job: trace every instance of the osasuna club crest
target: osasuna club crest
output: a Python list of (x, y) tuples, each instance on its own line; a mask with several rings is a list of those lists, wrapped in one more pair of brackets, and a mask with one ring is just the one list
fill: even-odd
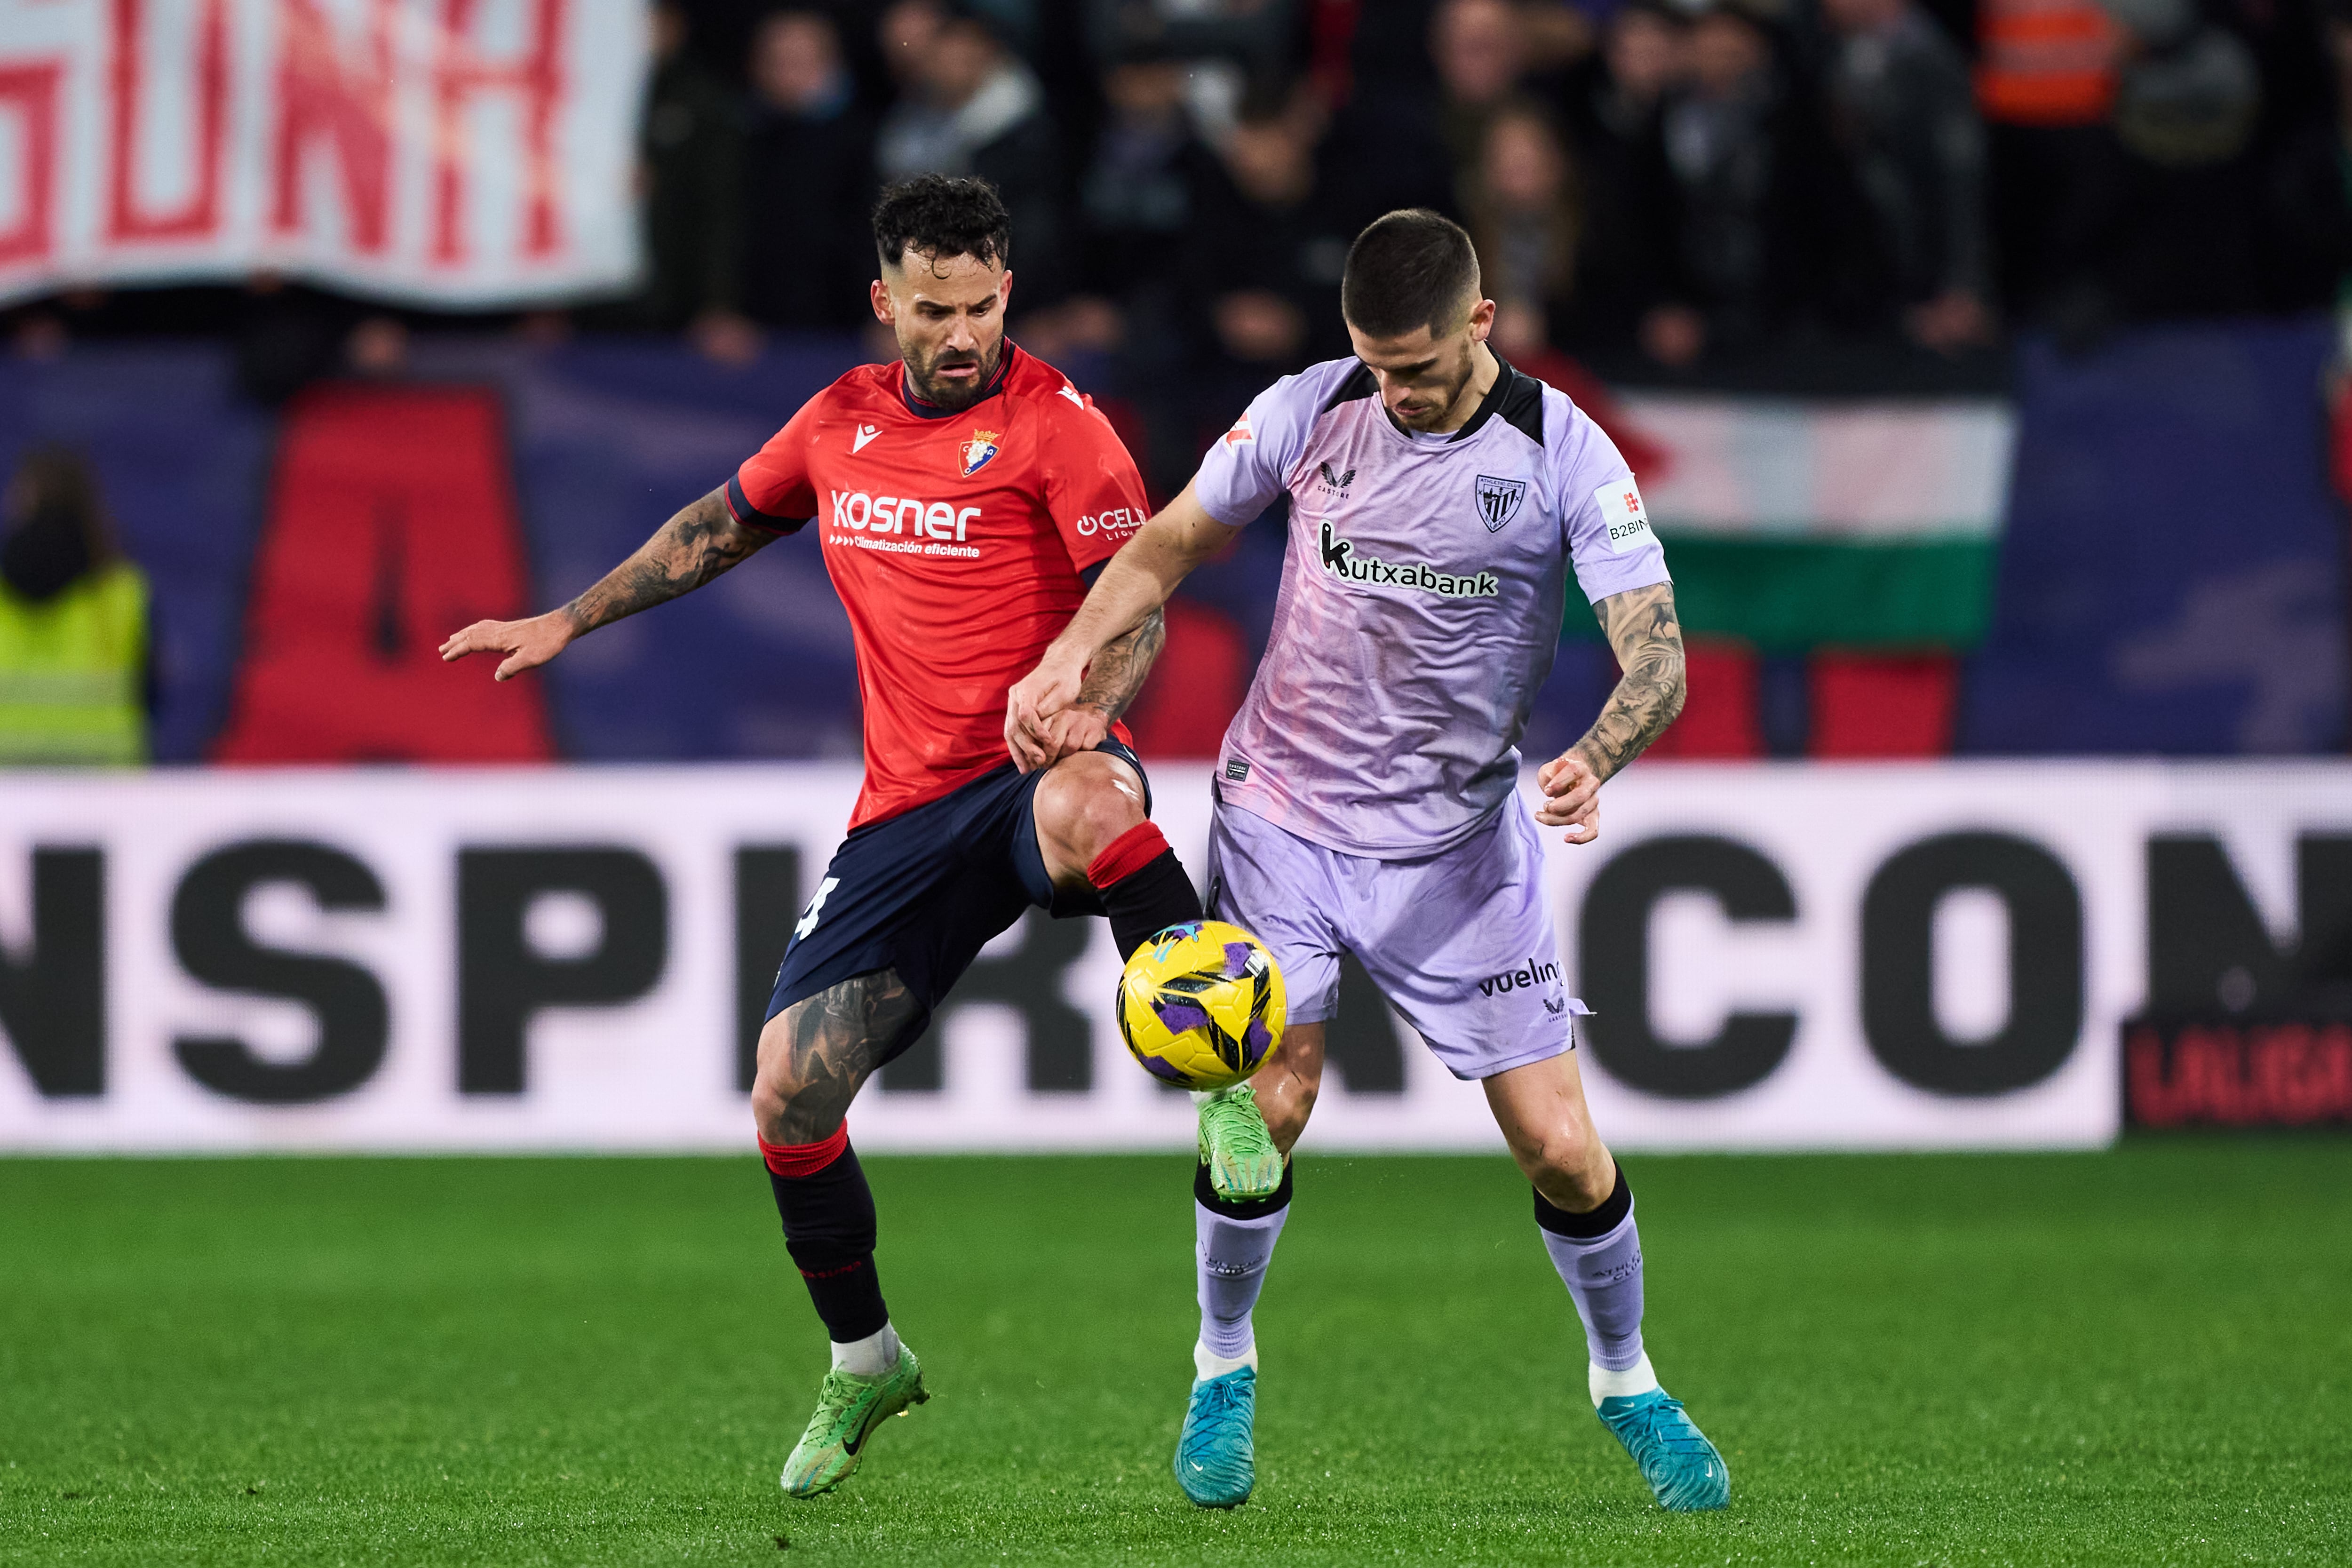
[(1500, 479), (1481, 474), (1477, 476), (1475, 483), (1475, 501), (1481, 520), (1489, 532), (1497, 531), (1512, 521), (1522, 504), (1527, 489), (1526, 480)]
[(970, 478), (998, 454), (999, 433), (975, 429), (972, 435), (960, 448), (962, 463), (961, 477)]

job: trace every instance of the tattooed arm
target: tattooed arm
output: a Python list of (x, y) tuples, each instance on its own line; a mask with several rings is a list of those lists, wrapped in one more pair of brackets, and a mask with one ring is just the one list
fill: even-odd
[[(1190, 482), (1174, 501), (1150, 520), (1108, 563), (1078, 611), (1031, 672), (1009, 692), (1005, 735), (1011, 753), (1024, 773), (1048, 765), (1072, 751), (1089, 749), (1139, 688), (1165, 638), (1160, 606), (1189, 573), (1231, 542), (1235, 530), (1217, 521), (1200, 502)], [(1090, 724), (1085, 714), (1064, 719), (1080, 705), (1101, 716), (1083, 747), (1063, 744)]]
[(446, 662), (479, 650), (505, 654), (494, 675), (500, 681), (551, 660), (579, 636), (703, 585), (779, 536), (737, 523), (729, 511), (722, 488), (689, 504), (667, 521), (646, 543), (593, 586), (560, 609), (517, 622), (480, 621), (452, 636), (439, 650)]
[(1681, 711), (1685, 695), (1685, 655), (1670, 584), (1660, 584), (1607, 596), (1594, 609), (1621, 666), (1621, 678), (1591, 729), (1569, 751), (1538, 770), (1538, 785), (1547, 798), (1536, 817), (1544, 826), (1567, 827), (1569, 843), (1588, 843), (1597, 837), (1597, 795), (1600, 785), (1636, 758)]
[(1155, 606), (1137, 626), (1102, 647), (1088, 667), (1087, 675), (1074, 705), (1091, 709), (1113, 720), (1125, 711), (1140, 689), (1166, 640), (1163, 609)]
[(1143, 614), (1143, 620), (1097, 649), (1069, 704), (1039, 727), (1042, 761), (1034, 766), (1050, 766), (1062, 759), (1094, 750), (1110, 731), (1110, 723), (1133, 703), (1167, 638), (1167, 617), (1156, 605)]

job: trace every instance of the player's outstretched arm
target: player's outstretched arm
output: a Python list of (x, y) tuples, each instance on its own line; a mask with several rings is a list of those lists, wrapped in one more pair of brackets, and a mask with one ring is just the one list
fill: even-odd
[(1097, 743), (1109, 722), (1137, 694), (1164, 639), (1160, 611), (1168, 596), (1191, 571), (1225, 546), (1234, 531), (1207, 513), (1189, 483), (1183, 492), (1150, 520), (1108, 562), (1078, 613), (1048, 647), (1035, 669), (1010, 690), (1005, 733), (1009, 749), (1022, 772), (1032, 771)]
[(494, 674), (501, 681), (553, 659), (575, 637), (681, 595), (719, 575), (779, 535), (738, 524), (730, 514), (723, 487), (688, 505), (666, 522), (646, 543), (596, 584), (564, 607), (520, 621), (479, 621), (451, 637), (439, 650), (446, 662), (477, 652), (497, 652), (505, 656)]
[(1034, 763), (1015, 763), (1024, 772), (1095, 748), (1108, 731), (1109, 723), (1127, 710), (1139, 691), (1165, 642), (1164, 616), (1160, 607), (1154, 605), (1138, 625), (1102, 646), (1087, 667), (1078, 691), (1068, 706), (1044, 721), (1045, 736)]
[(1681, 711), (1685, 697), (1685, 653), (1670, 584), (1659, 584), (1608, 596), (1596, 603), (1595, 613), (1621, 666), (1621, 678), (1591, 730), (1570, 749), (1538, 770), (1538, 781), (1545, 797), (1536, 819), (1544, 826), (1568, 828), (1566, 842), (1587, 843), (1598, 837), (1597, 795), (1600, 785), (1636, 758)]

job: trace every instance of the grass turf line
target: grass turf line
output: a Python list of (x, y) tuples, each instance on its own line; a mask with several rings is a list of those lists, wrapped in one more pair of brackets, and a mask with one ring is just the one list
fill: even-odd
[(824, 1346), (752, 1159), (0, 1161), (0, 1562), (12, 1563), (2176, 1563), (2347, 1561), (2352, 1544), (2352, 1144), (2287, 1141), (2134, 1145), (2104, 1156), (1629, 1158), (1644, 1229), (1653, 1357), (1731, 1462), (1735, 1507), (1715, 1517), (1665, 1517), (1590, 1411), (1573, 1311), (1541, 1251), (1523, 1186), (1502, 1159), (1303, 1156), (1296, 1209), (1257, 1317), (1263, 1358), (1257, 1498), (1232, 1514), (1192, 1510), (1168, 1475), (1193, 1333), (1188, 1163), (1176, 1158), (874, 1158), (886, 1291), (938, 1397), (876, 1435), (865, 1468), (834, 1497), (790, 1503), (773, 1479), (812, 1403)]

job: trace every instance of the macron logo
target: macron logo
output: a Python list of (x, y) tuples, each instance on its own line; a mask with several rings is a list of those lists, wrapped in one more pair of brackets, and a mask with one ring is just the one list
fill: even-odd
[(879, 433), (878, 426), (870, 424), (860, 426), (853, 440), (853, 454), (862, 451), (866, 446), (877, 438)]

